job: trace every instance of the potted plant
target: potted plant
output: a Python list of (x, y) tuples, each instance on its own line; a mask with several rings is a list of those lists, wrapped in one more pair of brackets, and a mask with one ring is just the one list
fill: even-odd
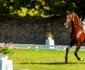
[(49, 31), (46, 35), (48, 39), (52, 39), (53, 37), (52, 33), (50, 32)]
[(8, 59), (8, 56), (12, 55), (14, 53), (14, 49), (9, 47), (10, 46), (7, 46), (6, 42), (4, 45), (0, 46), (0, 58), (1, 60), (6, 59)]
[(48, 45), (54, 45), (54, 43), (53, 34), (50, 32), (49, 31), (46, 35), (48, 39), (46, 39), (46, 42), (47, 48), (51, 46)]

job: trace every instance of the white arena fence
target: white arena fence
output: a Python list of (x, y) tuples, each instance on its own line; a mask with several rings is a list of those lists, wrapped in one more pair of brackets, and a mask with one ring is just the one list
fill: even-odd
[[(65, 51), (66, 49), (67, 46), (68, 48), (68, 45), (45, 45), (33, 44), (13, 44), (12, 47), (15, 48), (25, 50), (61, 50)], [(78, 51), (85, 51), (85, 46), (81, 46), (80, 50)], [(69, 50), (71, 51), (75, 51), (76, 46), (74, 46)], [(0, 43), (1, 46), (3, 43)]]
[[(69, 46), (67, 45), (45, 45), (33, 44), (13, 44), (13, 47), (15, 47), (19, 49), (28, 50), (61, 50), (65, 51), (67, 49), (65, 48)], [(85, 46), (81, 46), (80, 50), (78, 51), (85, 51)], [(73, 46), (70, 50), (71, 51), (75, 51), (76, 47), (77, 46)]]

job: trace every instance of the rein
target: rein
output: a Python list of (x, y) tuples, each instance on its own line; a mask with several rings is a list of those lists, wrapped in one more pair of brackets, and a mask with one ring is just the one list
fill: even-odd
[[(83, 26), (83, 24), (81, 21), (82, 24), (78, 23), (80, 24), (74, 24), (72, 25), (77, 25), (81, 27)], [(74, 21), (74, 17), (72, 20)]]
[(72, 25), (77, 25), (81, 27), (84, 25), (82, 24), (74, 24)]

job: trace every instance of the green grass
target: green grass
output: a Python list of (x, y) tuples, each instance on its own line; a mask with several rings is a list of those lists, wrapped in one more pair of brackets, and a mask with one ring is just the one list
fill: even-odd
[[(51, 50), (20, 50), (16, 51), (13, 55), (8, 58), (11, 59), (12, 59), (13, 63), (13, 68), (19, 68), (31, 70), (84, 70), (85, 68), (85, 61), (77, 61), (76, 57), (75, 59), (74, 52), (70, 51), (69, 53), (68, 60), (69, 58), (69, 63), (67, 64), (64, 63), (65, 51), (61, 51)], [(84, 60), (85, 60), (85, 56), (85, 52), (79, 52), (79, 55), (84, 58)]]

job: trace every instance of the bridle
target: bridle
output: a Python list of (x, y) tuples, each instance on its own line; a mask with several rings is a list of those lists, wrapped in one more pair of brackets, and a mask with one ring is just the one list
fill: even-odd
[[(82, 27), (83, 26), (83, 23), (82, 22), (80, 22), (79, 24), (73, 24), (74, 23), (74, 15), (72, 13), (68, 14), (67, 18), (68, 20), (67, 21), (70, 20), (70, 23), (72, 23), (72, 24), (75, 26), (75, 25)], [(81, 25), (80, 23), (82, 23)], [(71, 15), (70, 14), (71, 14)]]

